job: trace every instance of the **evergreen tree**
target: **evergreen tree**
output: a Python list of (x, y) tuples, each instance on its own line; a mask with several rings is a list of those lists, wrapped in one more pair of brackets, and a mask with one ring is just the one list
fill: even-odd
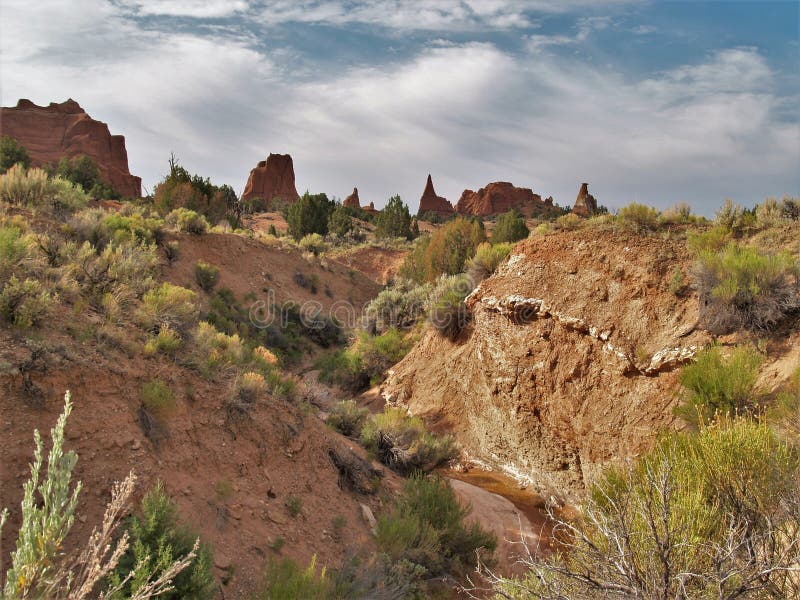
[(377, 217), (376, 222), (376, 237), (383, 238), (402, 237), (409, 240), (413, 239), (411, 227), (411, 217), (408, 206), (404, 204), (399, 196), (393, 196), (388, 202), (386, 206)]
[(3, 136), (0, 139), (0, 174), (4, 174), (9, 169), (16, 164), (22, 164), (26, 169), (30, 167), (31, 161), (30, 157), (26, 149), (13, 138), (9, 136)]
[(335, 205), (324, 193), (310, 195), (307, 191), (298, 201), (292, 204), (287, 208), (286, 217), (289, 234), (297, 241), (310, 234), (317, 233), (324, 236), (328, 233), (328, 222)]
[(492, 243), (496, 244), (498, 243), (515, 242), (528, 236), (529, 230), (523, 218), (516, 210), (512, 210), (500, 216), (497, 221), (494, 229), (492, 233)]

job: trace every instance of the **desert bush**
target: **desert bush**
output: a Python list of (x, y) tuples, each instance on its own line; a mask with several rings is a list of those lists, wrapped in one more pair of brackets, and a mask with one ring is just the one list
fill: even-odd
[(607, 473), (591, 488), (588, 501), (578, 519), (568, 520), (553, 514), (556, 524), (554, 533), (562, 548), (553, 554), (532, 552), (523, 560), (530, 570), (523, 579), (494, 578), (495, 589), (506, 598), (582, 598), (605, 597), (666, 598), (790, 598), (800, 593), (797, 568), (800, 557), (800, 499), (797, 486), (798, 455), (777, 439), (763, 421), (727, 420), (701, 429), (697, 435), (671, 435), (660, 440), (654, 449), (632, 466)]
[(366, 330), (377, 333), (383, 333), (391, 328), (406, 329), (411, 327), (423, 318), (428, 307), (432, 286), (428, 284), (417, 284), (410, 280), (400, 279), (391, 286), (383, 290), (364, 309), (364, 325)]
[(769, 412), (770, 422), (784, 440), (796, 448), (800, 447), (800, 365), (794, 372), (785, 386), (779, 391)]
[(349, 210), (341, 205), (337, 205), (330, 216), (328, 226), (329, 232), (339, 237), (345, 237), (356, 229)]
[(8, 281), (3, 285), (0, 291), (0, 313), (7, 322), (23, 328), (38, 326), (47, 317), (53, 303), (51, 295), (38, 280), (27, 278), (21, 281), (13, 274)]
[(326, 568), (318, 570), (316, 564), (316, 555), (311, 560), (309, 566), (304, 569), (300, 567), (292, 559), (269, 560), (261, 589), (256, 593), (255, 598), (266, 600), (339, 600), (344, 597), (337, 591), (335, 583), (329, 578)]
[[(120, 559), (131, 547), (128, 532), (117, 535), (118, 524), (127, 510), (136, 479), (132, 471), (123, 482), (115, 484), (100, 527), (95, 527), (86, 545), (71, 552), (64, 552), (64, 543), (74, 523), (81, 483), (72, 486), (72, 473), (78, 458), (74, 451), (64, 452), (64, 429), (72, 407), (69, 391), (65, 396), (65, 408), (51, 432), (52, 444), (44, 477), (40, 481), (43, 465), (43, 445), (38, 430), (34, 432), (35, 446), (34, 459), (30, 466), (31, 475), (24, 485), (21, 522), (16, 538), (16, 549), (11, 555), (11, 566), (7, 571), (0, 595), (9, 600), (25, 598), (56, 600), (86, 600), (99, 597), (119, 598), (120, 588), (112, 585), (102, 589), (106, 575), (118, 567)], [(174, 552), (175, 560), (171, 562), (160, 560), (145, 574), (142, 569), (151, 562), (151, 556), (143, 554), (137, 565), (139, 585), (137, 593), (126, 597), (132, 600), (160, 597), (168, 590), (173, 579), (195, 560), (197, 548), (195, 544), (184, 555)], [(4, 509), (0, 515), (1, 531), (9, 512)]]
[(712, 333), (727, 333), (738, 329), (767, 330), (779, 323), (786, 315), (800, 307), (800, 266), (787, 252), (775, 254), (731, 243), (718, 252), (708, 251), (701, 252), (695, 268), (694, 277), (701, 301), (700, 314), (701, 323)]
[(523, 217), (514, 209), (498, 217), (498, 218), (492, 233), (492, 244), (512, 243), (525, 238), (529, 235), (529, 230)]
[(728, 357), (724, 357), (719, 346), (712, 346), (696, 354), (694, 362), (684, 367), (679, 377), (681, 383), (684, 388), (684, 401), (676, 410), (677, 414), (694, 426), (709, 422), (720, 415), (729, 415), (752, 413), (758, 403), (759, 395), (755, 388), (759, 367), (764, 360), (756, 351), (744, 346), (736, 348)]
[(328, 232), (328, 220), (335, 207), (335, 203), (329, 199), (325, 193), (315, 194), (310, 194), (306, 192), (300, 199), (288, 206), (286, 213), (286, 218), (289, 234), (297, 241), (310, 234), (316, 233), (324, 237)]
[(217, 330), (211, 324), (201, 321), (194, 330), (193, 339), (193, 354), (192, 363), (205, 377), (210, 377), (220, 370), (233, 367), (242, 363), (246, 350), (241, 338), (236, 334), (228, 335)]
[(663, 211), (661, 218), (663, 222), (671, 224), (680, 224), (689, 223), (692, 219), (691, 206), (685, 202), (679, 202)]
[(85, 193), (73, 184), (57, 177), (49, 178), (45, 171), (37, 168), (27, 170), (18, 164), (12, 167), (4, 174), (0, 176), (0, 201), (15, 205), (52, 210), (58, 213), (73, 212), (86, 206), (88, 199)]
[(301, 513), (302, 509), (302, 499), (298, 496), (289, 494), (286, 498), (284, 503), (287, 510), (292, 517), (297, 517)]
[[(210, 179), (195, 175), (191, 175), (184, 167), (180, 166), (173, 155), (169, 160), (170, 171), (154, 190), (154, 205), (161, 215), (165, 215), (177, 209), (186, 209), (202, 215), (214, 224), (226, 218), (236, 221), (240, 210), (237, 197), (233, 189), (227, 185), (218, 186), (211, 183)], [(194, 225), (190, 225), (194, 231), (186, 230), (192, 233), (202, 233), (206, 230), (199, 231), (203, 224), (192, 218)], [(185, 231), (179, 227), (179, 231)]]
[(198, 318), (198, 309), (196, 305), (196, 294), (191, 290), (165, 282), (145, 293), (142, 299), (142, 304), (138, 312), (139, 323), (147, 330), (157, 331), (164, 327), (168, 327), (181, 334), (186, 331)]
[(427, 235), (418, 238), (415, 242), (410, 252), (406, 256), (398, 272), (399, 277), (415, 283), (424, 283), (426, 276), (426, 262), (425, 258), (431, 241), (431, 237)]
[(107, 199), (119, 199), (120, 195), (112, 186), (101, 179), (99, 169), (93, 158), (82, 154), (71, 158), (62, 157), (56, 169), (55, 174), (62, 179), (73, 183), (90, 196), (94, 198)]
[(408, 474), (417, 471), (428, 472), (458, 456), (458, 450), (453, 439), (449, 436), (436, 436), (427, 432), (421, 419), (407, 415), (402, 409), (387, 407), (384, 412), (370, 417), (363, 426), (360, 437), (361, 443), (383, 463), (401, 474)]
[(478, 247), (474, 256), (466, 262), (466, 272), (475, 285), (492, 274), (503, 260), (508, 256), (512, 248), (512, 244), (508, 243), (497, 243), (493, 245), (486, 243), (482, 243)]
[(353, 400), (344, 400), (336, 403), (331, 409), (326, 422), (331, 427), (343, 435), (350, 437), (355, 437), (360, 434), (369, 412), (366, 408), (361, 407)]
[(419, 567), (413, 570), (418, 578), (427, 578), (448, 572), (457, 573), (468, 567), (475, 566), (479, 555), (486, 561), (496, 549), (496, 538), (476, 523), (466, 525), (465, 520), (471, 510), (459, 504), (454, 492), (446, 480), (439, 477), (412, 476), (407, 482), (393, 510), (377, 519), (377, 541), (379, 550), (387, 555), (394, 563), (407, 562)]
[[(155, 485), (141, 500), (140, 515), (135, 515), (129, 519), (126, 529), (131, 541), (128, 551), (121, 557), (117, 567), (109, 577), (109, 586), (120, 588), (118, 593), (110, 595), (109, 600), (120, 600), (133, 597), (144, 588), (146, 582), (179, 557), (185, 555), (194, 547), (198, 538), (196, 532), (181, 522), (178, 506), (168, 495), (162, 482), (158, 481)], [(186, 599), (203, 600), (215, 598), (217, 594), (217, 587), (213, 573), (213, 554), (210, 546), (201, 543), (188, 567), (171, 580), (172, 589), (158, 597), (167, 600), (179, 600)]]
[(568, 213), (558, 217), (553, 224), (557, 229), (570, 231), (578, 228), (582, 226), (583, 220), (577, 215), (573, 213)]
[(321, 235), (317, 233), (313, 233), (305, 236), (298, 243), (301, 249), (310, 252), (315, 256), (325, 252), (328, 248), (328, 246)]
[(192, 210), (184, 208), (177, 208), (166, 215), (165, 219), (166, 223), (174, 228), (178, 231), (199, 235), (204, 234), (209, 228), (208, 222), (204, 216)]
[(407, 205), (401, 200), (400, 196), (394, 196), (389, 199), (386, 205), (377, 216), (375, 220), (376, 227), (375, 234), (377, 238), (404, 238), (408, 240), (413, 239), (414, 235), (412, 231), (412, 219)]
[(781, 208), (783, 217), (788, 220), (793, 221), (800, 219), (800, 198), (795, 198), (787, 196), (784, 196), (781, 201)]
[(246, 372), (237, 379), (235, 395), (240, 402), (251, 405), (255, 403), (259, 397), (263, 397), (267, 392), (267, 384), (262, 374), (254, 372)]
[(166, 383), (159, 379), (155, 379), (144, 383), (141, 387), (140, 398), (143, 406), (153, 414), (161, 417), (168, 416), (175, 408), (175, 400), (171, 389)]
[(726, 227), (720, 226), (715, 226), (704, 231), (695, 232), (691, 231), (687, 232), (687, 247), (696, 254), (706, 251), (718, 251), (725, 247), (731, 240), (730, 232)]
[(195, 279), (201, 289), (208, 293), (210, 293), (219, 281), (220, 269), (213, 265), (200, 261), (196, 263), (194, 271)]
[(472, 289), (472, 282), (468, 276), (461, 275), (452, 277), (442, 276), (437, 282), (431, 296), (431, 303), (428, 315), (428, 319), (432, 326), (442, 335), (452, 341), (457, 339), (470, 320), (471, 316), (465, 304), (464, 300)]
[(0, 138), (0, 174), (4, 174), (15, 165), (19, 164), (25, 169), (30, 168), (31, 160), (26, 148), (25, 148), (10, 136), (5, 135)]
[(179, 257), (179, 243), (173, 240), (168, 242), (163, 246), (165, 254), (165, 257), (170, 264), (176, 261)]
[(435, 231), (432, 235), (424, 256), (425, 281), (434, 281), (443, 274), (450, 275), (456, 275), (462, 272), (466, 263), (475, 253), (478, 246), (486, 240), (483, 223), (477, 219), (469, 220), (459, 217), (454, 219)]
[(659, 224), (659, 212), (655, 208), (645, 205), (632, 202), (618, 211), (617, 220), (624, 228), (634, 231), (640, 232), (651, 231), (657, 229)]
[(124, 212), (108, 212), (100, 208), (83, 210), (72, 216), (69, 222), (69, 227), (75, 237), (81, 241), (89, 241), (99, 252), (110, 244), (118, 244), (129, 242), (145, 245), (160, 243), (163, 236), (162, 228), (163, 221), (146, 213), (141, 209), (130, 209)]
[(751, 224), (753, 220), (752, 216), (741, 205), (735, 204), (730, 199), (726, 199), (722, 206), (715, 212), (714, 224), (723, 227), (737, 235), (741, 234), (744, 228)]
[(20, 228), (12, 225), (1, 225), (0, 230), (0, 286), (4, 283), (13, 275), (19, 275), (30, 272), (37, 262), (36, 251), (32, 236), (24, 234)]
[(755, 207), (756, 221), (759, 228), (768, 228), (777, 226), (786, 222), (782, 208), (775, 198), (767, 198), (763, 203), (759, 204)]
[(152, 356), (159, 353), (163, 353), (170, 356), (174, 356), (178, 349), (180, 349), (183, 343), (180, 335), (168, 326), (165, 326), (159, 329), (158, 333), (149, 337), (145, 344), (144, 349), (145, 355)]

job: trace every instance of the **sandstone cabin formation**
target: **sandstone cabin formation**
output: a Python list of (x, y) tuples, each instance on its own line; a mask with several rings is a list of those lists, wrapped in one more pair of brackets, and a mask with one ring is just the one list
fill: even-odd
[(582, 183), (572, 211), (575, 214), (583, 217), (587, 217), (593, 214), (597, 211), (597, 201), (588, 191), (588, 183)]
[(0, 107), (0, 135), (12, 137), (28, 150), (33, 166), (41, 166), (48, 163), (56, 164), (64, 157), (70, 158), (80, 155), (89, 156), (97, 165), (101, 178), (124, 197), (141, 197), (141, 178), (130, 175), (124, 135), (111, 135), (106, 123), (91, 118), (76, 101), (69, 99), (62, 103), (51, 103), (47, 106), (39, 106), (26, 99), (20, 99), (15, 107)]
[(419, 202), (419, 206), (418, 215), (422, 215), (425, 213), (434, 213), (439, 216), (445, 218), (453, 215), (455, 211), (451, 203), (445, 198), (437, 195), (434, 188), (431, 175), (429, 173), (424, 190)]
[(278, 199), (285, 202), (295, 202), (300, 198), (296, 188), (292, 157), (288, 154), (281, 155), (271, 153), (265, 161), (260, 161), (255, 168), (251, 170), (249, 177), (242, 196), (242, 200), (260, 198), (269, 202)]
[(529, 188), (519, 188), (508, 182), (493, 182), (476, 192), (468, 189), (463, 192), (455, 208), (457, 212), (463, 215), (482, 216), (487, 216), (505, 213), (512, 209), (516, 209), (527, 215), (541, 211), (547, 205), (542, 200), (540, 195), (536, 194)]
[(343, 200), (343, 206), (349, 208), (357, 210), (361, 208), (360, 203), (357, 187), (354, 187), (352, 193)]

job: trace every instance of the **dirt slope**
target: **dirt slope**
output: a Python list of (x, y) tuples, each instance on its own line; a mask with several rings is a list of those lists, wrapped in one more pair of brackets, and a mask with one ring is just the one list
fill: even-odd
[[(531, 238), (517, 245), (508, 260), (466, 300), (475, 319), (454, 344), (430, 330), (411, 353), (395, 366), (383, 390), (385, 398), (427, 418), (436, 428), (453, 432), (473, 459), (531, 483), (543, 493), (578, 500), (585, 486), (607, 462), (637, 455), (651, 444), (658, 429), (674, 425), (672, 409), (676, 402), (677, 368), (711, 340), (708, 334), (697, 329), (698, 299), (687, 289), (681, 298), (668, 288), (676, 265), (687, 275), (691, 262), (684, 243), (674, 236), (638, 236), (587, 230)], [(792, 351), (792, 344), (776, 344), (767, 367)]]

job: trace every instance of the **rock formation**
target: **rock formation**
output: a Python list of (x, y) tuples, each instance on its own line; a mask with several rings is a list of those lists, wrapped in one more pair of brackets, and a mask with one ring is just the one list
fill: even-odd
[(124, 197), (141, 197), (141, 178), (130, 175), (124, 135), (111, 135), (106, 123), (92, 119), (74, 100), (70, 99), (62, 103), (51, 103), (47, 106), (38, 106), (29, 100), (21, 99), (15, 107), (0, 107), (0, 135), (8, 135), (27, 149), (35, 167), (49, 163), (56, 164), (64, 157), (71, 158), (80, 155), (87, 155), (97, 164), (101, 178)]
[(540, 195), (533, 193), (531, 189), (515, 187), (511, 182), (493, 182), (476, 192), (467, 189), (462, 194), (455, 208), (457, 212), (463, 215), (489, 216), (507, 212), (514, 207), (527, 215), (532, 212), (537, 212), (546, 206)]
[(588, 191), (588, 183), (582, 183), (581, 187), (572, 210), (572, 213), (584, 217), (592, 216), (597, 210), (597, 201)]
[(431, 175), (429, 173), (425, 188), (419, 202), (418, 216), (430, 212), (434, 213), (441, 217), (448, 217), (453, 215), (455, 211), (451, 203), (443, 197), (436, 195), (432, 181)]
[(357, 210), (361, 208), (360, 203), (357, 187), (354, 187), (352, 192), (349, 196), (345, 198), (343, 202), (343, 206), (349, 208)]
[(247, 200), (253, 198), (260, 198), (268, 202), (278, 199), (285, 202), (295, 202), (300, 198), (295, 186), (295, 177), (292, 158), (287, 154), (283, 155), (270, 153), (266, 161), (260, 161), (255, 168), (251, 170), (249, 177), (242, 196), (242, 200)]
[(380, 211), (375, 208), (374, 206), (374, 202), (370, 202), (369, 205), (364, 207), (363, 209), (364, 211), (373, 215), (377, 215)]

